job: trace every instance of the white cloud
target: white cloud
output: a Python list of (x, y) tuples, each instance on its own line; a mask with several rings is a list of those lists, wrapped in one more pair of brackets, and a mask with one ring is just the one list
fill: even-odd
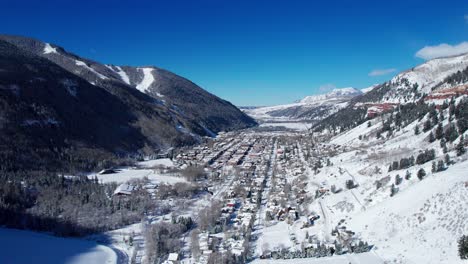
[(392, 68), (388, 68), (390, 69), (376, 69), (371, 71), (368, 75), (373, 77), (374, 76), (380, 76), (389, 74), (394, 72), (398, 69)]
[(444, 43), (441, 44), (436, 46), (426, 46), (418, 51), (415, 55), (415, 56), (426, 60), (431, 60), (429, 59), (444, 57), (458, 55), (468, 52), (468, 42), (462, 42), (456, 45), (451, 45)]
[(319, 88), (320, 92), (325, 92), (332, 91), (332, 90), (337, 88), (334, 84), (328, 83), (330, 84), (325, 84), (320, 86)]

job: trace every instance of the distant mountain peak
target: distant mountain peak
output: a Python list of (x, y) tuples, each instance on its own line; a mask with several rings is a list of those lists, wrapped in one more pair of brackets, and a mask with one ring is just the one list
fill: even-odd
[(332, 100), (332, 101), (336, 100), (349, 99), (353, 97), (357, 96), (363, 93), (363, 92), (355, 88), (351, 87), (347, 87), (343, 88), (337, 88), (325, 94), (315, 95), (311, 96), (307, 96), (298, 102), (301, 103), (308, 104), (315, 103), (324, 102)]

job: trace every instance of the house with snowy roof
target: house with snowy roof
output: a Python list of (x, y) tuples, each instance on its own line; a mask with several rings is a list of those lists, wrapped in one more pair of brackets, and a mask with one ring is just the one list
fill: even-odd
[(132, 193), (136, 188), (137, 187), (128, 183), (124, 183), (120, 185), (115, 189), (113, 195), (131, 195)]

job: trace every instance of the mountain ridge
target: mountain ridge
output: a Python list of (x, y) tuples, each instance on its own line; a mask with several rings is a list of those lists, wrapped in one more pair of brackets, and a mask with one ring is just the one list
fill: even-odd
[[(26, 162), (33, 167), (48, 163), (51, 169), (62, 169), (65, 163), (71, 163), (63, 160), (64, 153), (79, 152), (72, 155), (79, 158), (72, 162), (82, 169), (97, 165), (97, 160), (111, 160), (113, 156), (146, 155), (176, 146), (192, 144), (200, 141), (202, 136), (214, 136), (217, 132), (246, 128), (257, 124), (229, 102), (210, 94), (186, 79), (167, 71), (159, 70), (157, 77), (164, 81), (157, 86), (162, 90), (170, 91), (161, 98), (157, 95), (158, 91), (143, 93), (126, 82), (122, 76), (128, 75), (128, 82), (141, 82), (143, 76), (133, 73), (139, 69), (123, 66), (112, 70), (107, 66), (67, 52), (62, 47), (28, 38), (1, 35), (0, 40), (0, 76), (0, 100), (3, 106), (1, 131), (4, 136), (0, 146), (0, 159), (16, 168), (27, 168)], [(116, 73), (117, 69), (125, 69), (125, 75)], [(19, 144), (11, 145), (15, 140)], [(33, 149), (32, 153), (28, 153), (28, 149)]]
[(274, 106), (260, 107), (252, 109), (242, 109), (248, 114), (249, 114), (255, 118), (262, 120), (276, 120), (287, 119), (312, 121), (316, 122), (346, 106), (347, 102), (356, 96), (363, 94), (361, 90), (351, 87), (344, 88), (336, 88), (326, 93), (315, 95), (307, 96), (302, 99), (295, 101), (294, 103)]

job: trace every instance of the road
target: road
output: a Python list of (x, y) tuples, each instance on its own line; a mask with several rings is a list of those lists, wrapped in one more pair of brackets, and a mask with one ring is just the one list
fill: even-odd
[(258, 210), (256, 223), (254, 224), (253, 231), (254, 236), (258, 238), (254, 242), (255, 244), (253, 248), (256, 251), (254, 251), (257, 255), (261, 255), (262, 253), (263, 238), (262, 234), (265, 227), (265, 214), (267, 205), (269, 198), (269, 194), (271, 186), (271, 179), (273, 176), (273, 172), (276, 165), (277, 151), (277, 143), (275, 138), (274, 140), (272, 150), (272, 152), (270, 156), (269, 165), (266, 172), (265, 177), (266, 182), (263, 189), (262, 194), (262, 198), (259, 210)]

